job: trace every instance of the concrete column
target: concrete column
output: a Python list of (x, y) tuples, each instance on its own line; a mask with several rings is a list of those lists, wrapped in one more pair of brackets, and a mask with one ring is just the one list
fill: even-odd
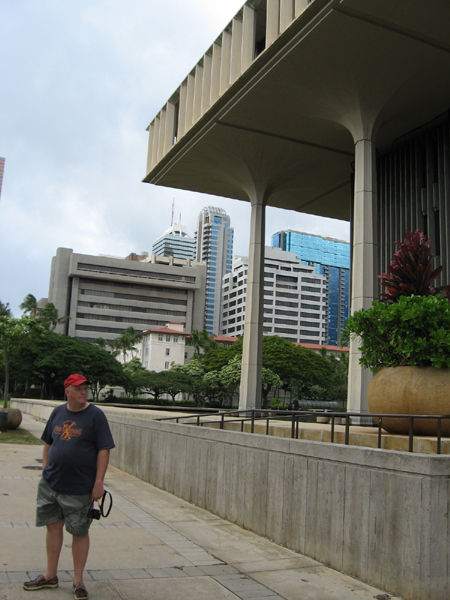
[(308, 0), (295, 0), (295, 18), (299, 16), (305, 9), (308, 6), (309, 2)]
[(192, 127), (193, 121), (194, 98), (195, 90), (195, 77), (190, 73), (187, 78), (187, 95), (186, 102), (185, 125), (185, 133)]
[(279, 36), (280, 30), (280, 0), (267, 0), (266, 32), (266, 48)]
[(179, 139), (183, 136), (186, 131), (186, 127), (185, 123), (186, 117), (187, 88), (187, 81), (184, 81), (180, 87), (179, 111), (178, 122), (178, 134), (177, 139)]
[(201, 116), (205, 113), (211, 105), (211, 86), (212, 64), (212, 58), (211, 54), (205, 54), (204, 58), (203, 73), (202, 97), (201, 108)]
[(220, 82), (220, 95), (222, 95), (228, 88), (230, 84), (230, 76), (231, 54), (231, 36), (228, 32), (224, 31), (222, 35), (222, 48), (221, 59)]
[(280, 0), (280, 34), (292, 23), (294, 16), (294, 0)]
[(243, 10), (243, 20), (242, 43), (242, 51), (241, 72), (243, 72), (250, 66), (254, 59), (255, 53), (256, 27), (256, 12), (250, 5), (244, 5)]
[[(377, 194), (376, 171), (376, 151), (374, 143), (367, 139), (358, 140), (355, 146), (355, 180), (354, 203), (352, 276), (351, 299), (352, 313), (362, 308), (369, 308), (374, 300), (377, 290), (376, 284), (377, 264)], [(348, 410), (353, 411), (368, 412), (367, 401), (367, 389), (372, 376), (368, 369), (362, 369), (359, 364), (360, 353), (357, 348), (360, 343), (352, 341), (350, 346), (349, 369)]]
[(232, 22), (232, 33), (231, 54), (230, 77), (230, 84), (237, 80), (240, 75), (242, 71), (241, 63), (242, 57), (242, 45), (243, 25), (241, 20), (234, 18)]
[(160, 112), (160, 123), (158, 141), (158, 152), (157, 157), (158, 163), (164, 155), (164, 142), (165, 134), (166, 114), (166, 110), (162, 109)]
[(159, 142), (160, 120), (160, 116), (158, 115), (154, 120), (154, 130), (152, 150), (152, 166), (156, 165), (158, 161), (158, 146)]
[(176, 108), (174, 104), (170, 102), (167, 102), (165, 111), (166, 113), (165, 129), (164, 144), (164, 156), (170, 149), (174, 145), (175, 128), (175, 120)]
[(148, 130), (149, 133), (148, 142), (147, 162), (146, 169), (146, 176), (151, 170), (153, 165), (152, 156), (153, 139), (154, 135), (154, 125), (153, 123), (149, 125)]
[(195, 68), (195, 81), (194, 88), (193, 111), (193, 123), (197, 122), (201, 115), (202, 101), (203, 75), (203, 67), (197, 64)]
[(263, 307), (264, 281), (264, 255), (265, 233), (265, 202), (262, 194), (255, 193), (251, 201), (251, 219), (246, 304), (240, 394), (239, 408), (242, 410), (246, 409), (261, 408), (262, 368)]
[(213, 44), (212, 53), (211, 85), (210, 107), (211, 107), (220, 96), (220, 82), (221, 64), (221, 60), (222, 48), (217, 44)]

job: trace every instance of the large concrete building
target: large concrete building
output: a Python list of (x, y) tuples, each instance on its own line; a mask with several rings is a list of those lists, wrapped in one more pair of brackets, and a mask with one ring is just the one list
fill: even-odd
[[(154, 184), (233, 198), (251, 203), (251, 218), (246, 317), (241, 387), (241, 407), (260, 406), (262, 360), (265, 211), (266, 205), (350, 221), (352, 252), (351, 300), (352, 311), (369, 306), (380, 292), (376, 275), (384, 269), (405, 229), (421, 229), (432, 236), (436, 263), (444, 267), (437, 285), (450, 283), (449, 237), (450, 217), (449, 111), (450, 107), (450, 3), (446, 0), (248, 0), (218, 36), (150, 123), (146, 182)], [(367, 411), (366, 394), (371, 375), (360, 367), (357, 343), (350, 346), (349, 409)]]
[(303, 263), (314, 267), (316, 274), (324, 275), (326, 282), (326, 309), (327, 313), (326, 326), (326, 344), (332, 346), (338, 346), (340, 337), (342, 333), (349, 315), (350, 271), (350, 243), (341, 240), (295, 231), (287, 229), (273, 234), (271, 240), (272, 247), (295, 253), (298, 259)]
[(196, 261), (206, 263), (206, 296), (203, 328), (207, 330), (210, 335), (218, 335), (221, 328), (221, 308), (222, 280), (224, 275), (231, 271), (233, 254), (233, 243), (234, 231), (231, 227), (230, 218), (222, 208), (208, 206), (199, 213), (196, 233)]
[(195, 238), (189, 236), (187, 232), (187, 228), (180, 223), (175, 223), (169, 228), (153, 243), (152, 249), (152, 253), (158, 256), (174, 256), (172, 257), (188, 260), (196, 260), (196, 242)]
[(152, 328), (163, 328), (170, 321), (183, 326), (186, 332), (202, 328), (204, 310), (206, 266), (196, 263), (171, 257), (143, 256), (141, 260), (126, 260), (119, 258), (78, 254), (67, 248), (59, 248), (52, 260), (48, 300), (56, 306), (59, 317), (66, 316), (71, 317), (66, 325), (57, 325), (56, 332), (92, 342), (98, 338), (110, 341), (120, 336), (126, 328), (132, 326), (138, 332)]
[[(316, 273), (314, 267), (305, 265), (291, 252), (286, 252), (277, 248), (266, 247), (264, 265), (264, 287), (263, 330), (265, 335), (277, 335), (295, 343), (326, 345), (326, 324), (327, 320), (326, 289), (326, 277)], [(227, 335), (243, 335), (246, 310), (248, 266), (248, 258), (236, 257), (233, 263), (232, 272), (223, 278), (223, 291), (222, 334)]]

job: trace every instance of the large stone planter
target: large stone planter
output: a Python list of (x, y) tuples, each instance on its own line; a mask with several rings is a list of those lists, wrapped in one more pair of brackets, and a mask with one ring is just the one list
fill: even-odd
[(20, 410), (18, 409), (9, 407), (6, 410), (8, 414), (7, 421), (7, 427), (8, 429), (13, 430), (18, 428), (22, 421), (22, 414)]
[[(384, 368), (374, 376), (369, 386), (367, 397), (368, 406), (371, 413), (376, 414), (438, 415), (450, 415), (450, 369), (437, 369), (433, 367), (419, 367), (405, 366)], [(414, 419), (414, 435), (437, 435), (437, 420)], [(393, 419), (383, 419), (382, 427), (390, 433), (409, 434), (409, 423), (407, 419)], [(442, 420), (441, 431), (443, 436), (450, 437), (450, 420)]]

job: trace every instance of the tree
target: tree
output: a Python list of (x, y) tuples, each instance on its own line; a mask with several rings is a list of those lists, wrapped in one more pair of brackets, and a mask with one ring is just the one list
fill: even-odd
[(126, 381), (121, 364), (106, 351), (86, 342), (67, 336), (59, 335), (46, 330), (40, 337), (34, 351), (36, 355), (33, 366), (34, 370), (34, 381), (42, 384), (50, 397), (63, 394), (62, 384), (69, 373), (81, 373), (92, 382), (91, 387), (94, 397), (98, 398), (99, 392), (107, 385), (124, 385)]
[(227, 347), (219, 345), (216, 348), (208, 350), (203, 357), (202, 364), (206, 372), (213, 370), (219, 370), (230, 362), (231, 359), (237, 355), (242, 356), (243, 348), (243, 340), (239, 339), (234, 343)]
[(0, 300), (0, 316), (11, 317), (13, 316), (9, 303), (2, 303)]
[(18, 306), (25, 314), (29, 314), (32, 317), (37, 317), (38, 309), (38, 303), (36, 298), (32, 294), (28, 294), (24, 299), (24, 301)]
[(123, 365), (123, 369), (128, 378), (125, 388), (127, 395), (133, 397), (137, 397), (146, 387), (148, 383), (148, 377), (149, 371), (143, 367), (138, 357), (133, 357), (131, 360)]
[(69, 316), (65, 316), (60, 318), (58, 316), (58, 311), (53, 303), (49, 302), (45, 306), (44, 308), (38, 310), (37, 314), (37, 318), (42, 322), (47, 329), (54, 331), (57, 325), (66, 323), (70, 318)]
[(126, 355), (128, 351), (136, 351), (135, 344), (142, 338), (142, 334), (138, 332), (131, 326), (126, 329), (123, 332), (119, 337), (114, 340), (114, 350), (121, 350), (123, 354), (123, 362), (126, 363)]
[(174, 365), (171, 370), (173, 370), (179, 373), (183, 373), (186, 377), (186, 381), (189, 395), (193, 397), (196, 404), (204, 405), (205, 401), (205, 391), (203, 382), (203, 378), (205, 371), (197, 355), (196, 354), (189, 363), (184, 365)]
[(3, 352), (4, 370), (5, 374), (4, 391), (4, 408), (8, 407), (9, 380), (10, 376), (10, 367), (17, 356), (21, 348), (28, 344), (31, 344), (34, 339), (40, 332), (41, 328), (37, 320), (31, 317), (23, 316), (20, 319), (10, 318), (6, 316), (0, 316), (0, 348)]
[(209, 335), (206, 329), (201, 330), (203, 331), (193, 330), (187, 339), (186, 342), (188, 346), (194, 346), (194, 354), (200, 355), (200, 349), (204, 349), (212, 344), (210, 340)]

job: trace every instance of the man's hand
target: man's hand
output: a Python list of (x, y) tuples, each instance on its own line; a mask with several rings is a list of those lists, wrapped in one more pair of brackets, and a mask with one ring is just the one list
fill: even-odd
[(97, 501), (103, 496), (105, 491), (103, 486), (103, 482), (105, 474), (107, 469), (109, 458), (110, 453), (109, 449), (104, 449), (99, 451), (97, 458), (97, 473), (95, 482), (92, 493), (92, 500)]
[(97, 501), (101, 499), (105, 492), (102, 481), (95, 482), (92, 494), (92, 499), (93, 501)]

